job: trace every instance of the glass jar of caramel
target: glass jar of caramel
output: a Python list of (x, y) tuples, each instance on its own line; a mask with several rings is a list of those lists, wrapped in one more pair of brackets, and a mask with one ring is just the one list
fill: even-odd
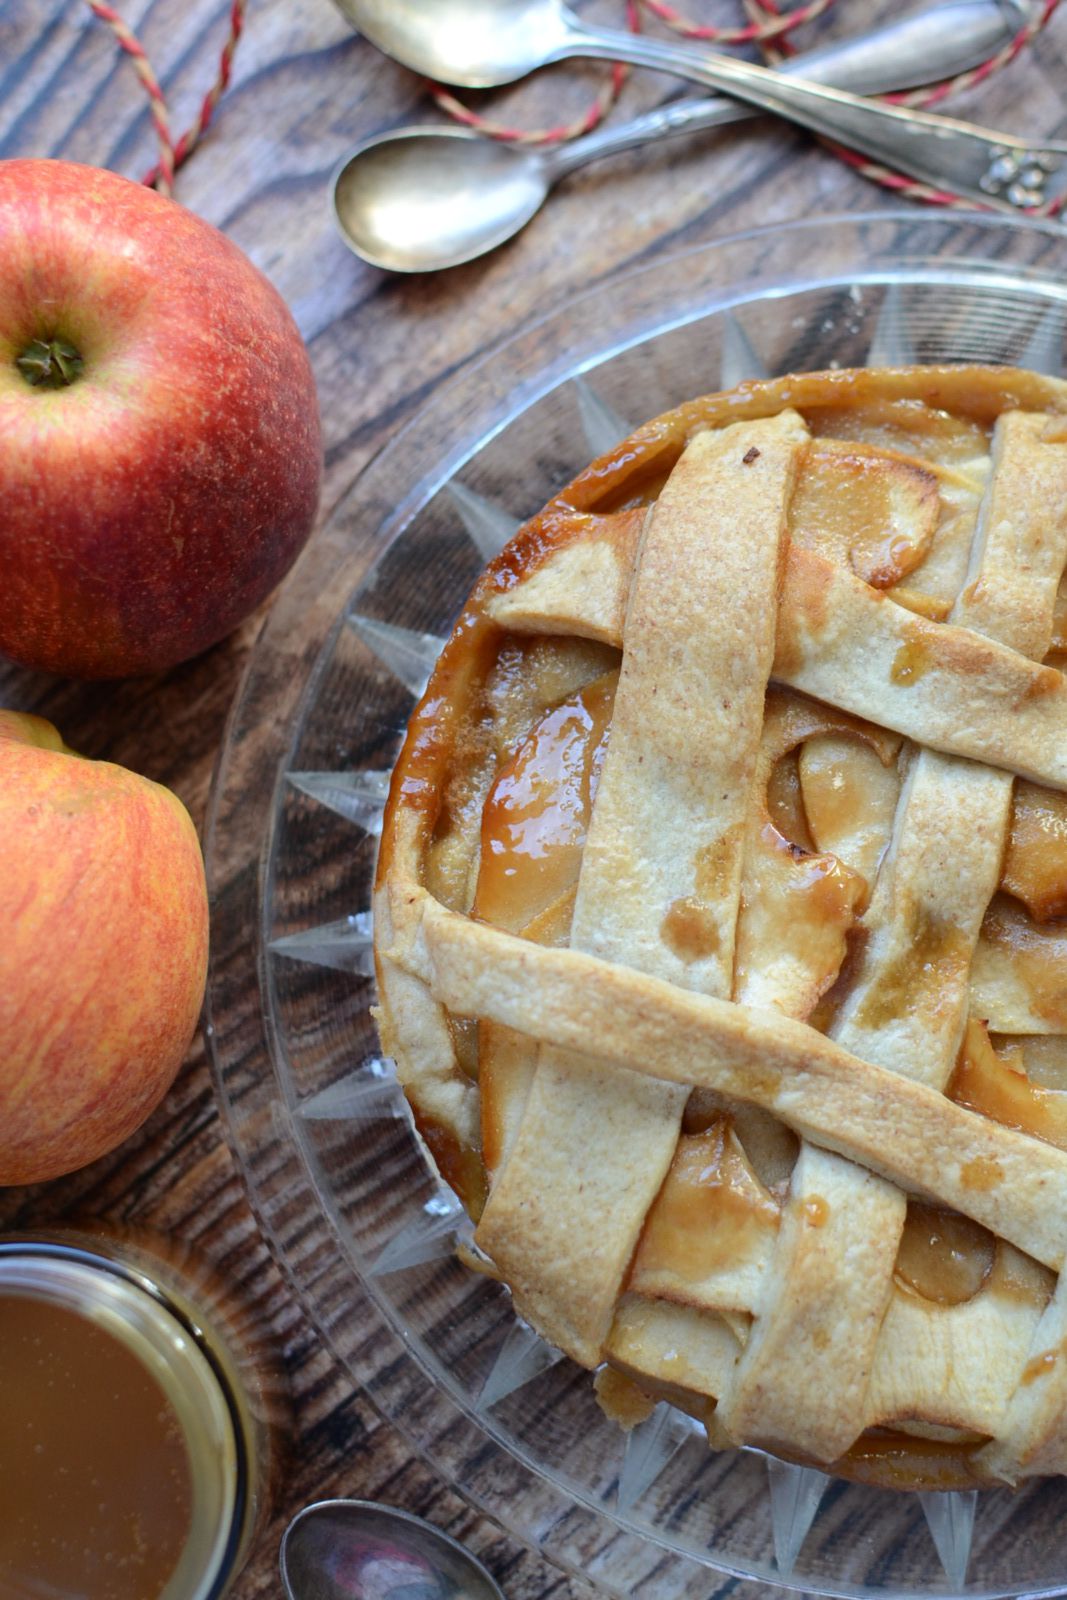
[(220, 1600), (243, 1564), (266, 1503), (283, 1407), (273, 1369), (213, 1277), (187, 1254), (177, 1258), (164, 1242), (63, 1230), (31, 1237), (0, 1236), (0, 1600), (37, 1600), (44, 1595), (77, 1595), (82, 1600)]

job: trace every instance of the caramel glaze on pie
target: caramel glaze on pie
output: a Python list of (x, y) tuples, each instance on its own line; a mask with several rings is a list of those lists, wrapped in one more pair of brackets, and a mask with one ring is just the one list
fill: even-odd
[(1023, 371), (961, 367), (809, 374), (746, 384), (658, 417), (587, 468), (522, 529), (479, 579), (411, 721), (386, 810), (374, 907), (382, 1029), (430, 1154), (475, 1219), (481, 1255), (543, 1335), (598, 1373), (600, 1401), (626, 1427), (664, 1396), (704, 1422), (713, 1447), (749, 1443), (866, 1481), (904, 1488), (1006, 1483), (1067, 1469), (1067, 893), (1067, 424), (1067, 386)]

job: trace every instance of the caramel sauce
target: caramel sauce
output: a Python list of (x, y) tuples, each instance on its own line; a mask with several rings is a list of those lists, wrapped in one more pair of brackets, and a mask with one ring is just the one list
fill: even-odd
[(823, 1197), (815, 1195), (805, 1199), (802, 1205), (802, 1209), (806, 1223), (810, 1226), (818, 1229), (825, 1226), (830, 1216), (830, 1207), (828, 1203)]
[(779, 1227), (780, 1207), (756, 1178), (735, 1135), (729, 1118), (719, 1117), (702, 1133), (682, 1134), (666, 1178), (648, 1214), (632, 1266), (628, 1287), (639, 1293), (664, 1292), (663, 1278), (681, 1285), (694, 1284), (739, 1261), (761, 1237)]
[(904, 685), (911, 685), (919, 681), (930, 669), (933, 664), (933, 659), (928, 645), (919, 637), (903, 643), (897, 651), (890, 669), (890, 678), (893, 683)]
[[(604, 755), (617, 675), (609, 672), (543, 715), (499, 770), (482, 810), (481, 855), (472, 914), (539, 944), (558, 947), (568, 942), (586, 831)], [(484, 1163), (494, 1173), (503, 1158), (506, 1125), (532, 1076), (537, 1048), (505, 1028), (483, 1023), (478, 1030), (479, 1089)], [(419, 1124), (445, 1177), (460, 1194), (475, 1220), (485, 1204), (486, 1179), (482, 1161), (460, 1163), (462, 1152), (439, 1132)]]
[(995, 1052), (983, 1023), (972, 1020), (968, 1024), (947, 1093), (951, 1099), (1004, 1125), (1030, 1134), (1067, 1150), (1067, 1094), (1032, 1083), (1019, 1071)]
[(518, 932), (572, 889), (577, 881), (586, 832), (605, 751), (616, 680), (614, 674), (607, 674), (545, 714), (499, 772), (483, 807), (480, 868), (472, 914), (510, 932)]
[(375, 885), (380, 885), (391, 867), (398, 808), (420, 814), (427, 836), (440, 814), (445, 771), (453, 757), (462, 718), (471, 697), (472, 687), (485, 679), (495, 649), (496, 633), (479, 609), (479, 597), (486, 580), (476, 588), (439, 657), (426, 692), (410, 718), (404, 745), (396, 765), (384, 814)]
[(680, 960), (689, 963), (715, 955), (720, 946), (720, 932), (713, 905), (693, 897), (680, 897), (671, 903), (661, 922), (660, 933), (665, 943)]
[(905, 586), (897, 586), (890, 591), (888, 597), (896, 603), (915, 614), (935, 622), (945, 621), (951, 613), (952, 605), (950, 601), (937, 596), (929, 595)]
[(1003, 895), (996, 895), (991, 903), (982, 926), (982, 941), (993, 947), (999, 947), (1025, 989), (1034, 1013), (1044, 1021), (1052, 1024), (1054, 1031), (1067, 1032), (1067, 924), (1062, 920), (1041, 924), (1030, 918), (1022, 907)]
[(0, 1593), (11, 1596), (78, 1596), (80, 1600), (157, 1600), (176, 1566), (192, 1527), (191, 1465), (176, 1414), (154, 1376), (121, 1342), (97, 1324), (69, 1309), (23, 1293), (0, 1294)]
[(1021, 1387), (1028, 1387), (1040, 1379), (1051, 1375), (1063, 1351), (1055, 1349), (1045, 1351), (1030, 1359), (1024, 1367), (1019, 1381)]
[(715, 840), (701, 847), (696, 853), (694, 880), (698, 895), (716, 903), (731, 892), (739, 866), (739, 857), (744, 825), (736, 824), (729, 827)]
[(834, 1472), (856, 1481), (905, 1490), (944, 1490), (972, 1487), (984, 1481), (973, 1459), (987, 1441), (984, 1437), (957, 1442), (925, 1439), (886, 1427), (867, 1429), (846, 1454), (832, 1465)]
[(480, 1151), (461, 1141), (452, 1129), (424, 1112), (419, 1104), (416, 1091), (412, 1090), (408, 1096), (417, 1130), (427, 1146), (441, 1176), (457, 1194), (474, 1220), (480, 1218), (487, 1196), (487, 1176)]
[(972, 1192), (987, 1192), (997, 1187), (1003, 1180), (1004, 1175), (1002, 1166), (994, 1157), (978, 1156), (963, 1164), (960, 1173), (960, 1180), (963, 1188)]
[(865, 1026), (876, 1028), (907, 1012), (921, 1011), (933, 1017), (939, 1016), (943, 1005), (954, 1004), (955, 992), (969, 966), (969, 950), (967, 942), (955, 926), (932, 915), (921, 906), (916, 906), (913, 916), (910, 942), (884, 970), (880, 984), (863, 999), (856, 1019)]
[(1067, 795), (1023, 780), (1015, 780), (1010, 833), (1000, 882), (1003, 889), (1024, 903), (1033, 918), (1040, 923), (1067, 914)]
[(986, 1229), (953, 1211), (913, 1201), (909, 1203), (895, 1266), (896, 1281), (924, 1299), (945, 1306), (959, 1305), (973, 1298), (984, 1286), (992, 1273), (996, 1251), (996, 1239)]

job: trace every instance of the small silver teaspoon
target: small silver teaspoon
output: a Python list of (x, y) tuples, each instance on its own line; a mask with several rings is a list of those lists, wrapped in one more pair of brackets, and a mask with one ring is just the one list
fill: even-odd
[(280, 1548), (280, 1569), (287, 1600), (505, 1600), (502, 1592), (483, 1566), (457, 1541), (414, 1514), (371, 1502), (339, 1499), (314, 1503), (303, 1510), (289, 1523)]
[[(497, 143), (465, 130), (445, 127), (413, 127), (367, 139), (344, 161), (333, 182), (334, 209), (343, 237), (355, 252), (373, 265), (399, 272), (431, 272), (473, 260), (511, 238), (536, 214), (557, 181), (587, 163), (667, 136), (707, 129), (759, 114), (729, 99), (705, 97), (675, 101), (634, 119), (559, 146), (540, 149)], [(787, 60), (776, 70), (858, 93), (877, 93), (950, 77), (974, 67), (1004, 47), (1028, 19), (1023, 0), (949, 0), (859, 36), (830, 43)]]
[(398, 61), (440, 82), (486, 88), (514, 81), (544, 65), (572, 57), (617, 60), (690, 79), (845, 144), (919, 180), (1000, 210), (1028, 209), (1059, 195), (1067, 179), (1067, 143), (1050, 141), (1035, 145), (955, 119), (883, 104), (726, 56), (699, 52), (644, 35), (588, 28), (559, 0), (338, 0), (341, 9), (369, 40)]

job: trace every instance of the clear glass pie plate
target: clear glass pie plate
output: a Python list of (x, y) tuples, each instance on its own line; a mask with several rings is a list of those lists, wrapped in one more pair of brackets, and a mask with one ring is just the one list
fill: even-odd
[(505, 1289), (461, 1264), (454, 1249), (470, 1228), (456, 1200), (432, 1172), (375, 1035), (368, 903), (385, 788), (413, 702), (483, 560), (578, 469), (636, 424), (684, 400), (755, 374), (866, 364), (991, 360), (1062, 372), (1067, 321), (1067, 237), (1056, 229), (985, 216), (908, 211), (796, 223), (725, 240), (612, 279), (519, 333), (442, 387), (354, 483), (292, 577), (265, 628), (233, 712), (216, 780), (207, 844), (214, 899), (208, 1023), (220, 1097), (256, 1213), (319, 1333), (351, 1375), (452, 1485), (519, 1538), (605, 1594), (693, 1600), (734, 1590), (730, 1576), (838, 1596), (1067, 1593), (1067, 1486), (1039, 1481), (1019, 1492), (911, 1494), (862, 1487), (745, 1451), (712, 1455), (693, 1426), (665, 1403), (628, 1436), (601, 1415), (589, 1378), (517, 1320)]

